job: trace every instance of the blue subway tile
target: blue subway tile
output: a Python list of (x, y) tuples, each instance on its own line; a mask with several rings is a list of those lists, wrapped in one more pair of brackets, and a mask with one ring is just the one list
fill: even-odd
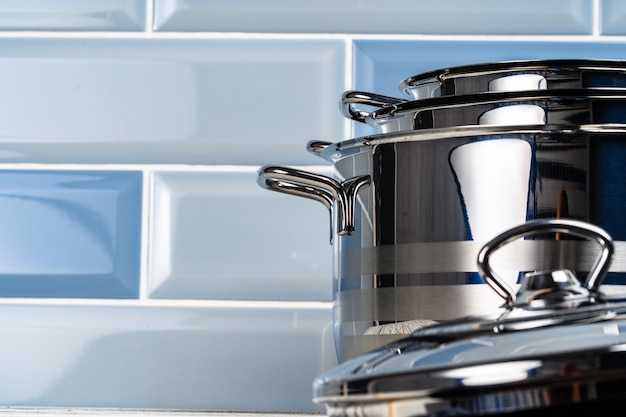
[(262, 189), (256, 182), (256, 170), (187, 172), (157, 172), (154, 177), (152, 211), (150, 226), (151, 239), (148, 272), (148, 285), (150, 298), (193, 299), (276, 300), (332, 301), (332, 248), (329, 243), (330, 223), (328, 210), (319, 203)]
[(322, 408), (312, 402), (311, 385), (314, 377), (338, 364), (332, 341), (332, 315), (330, 303), (286, 303), (277, 305), (251, 303), (247, 305), (181, 307), (58, 305), (0, 305), (0, 332), (5, 340), (0, 346), (0, 366), (4, 387), (0, 392), (0, 407), (111, 408), (177, 410), (227, 410), (269, 412), (321, 412)]
[(29, 0), (0, 0), (0, 31), (12, 30), (81, 31), (143, 31), (146, 26), (146, 0), (59, 0), (51, 1)]
[(134, 171), (73, 171), (51, 170), (0, 170), (0, 228), (2, 232), (0, 247), (0, 297), (45, 297), (66, 298), (77, 297), (100, 298), (136, 298), (139, 291), (142, 183), (142, 173)]
[[(605, 41), (543, 41), (513, 40), (409, 40), (405, 41), (385, 40), (357, 40), (354, 47), (354, 83), (353, 88), (397, 97), (408, 98), (399, 91), (399, 83), (405, 78), (428, 71), (454, 66), (512, 60), (553, 59), (573, 58), (588, 59), (626, 59), (626, 50), (621, 43)], [(354, 135), (360, 136), (379, 132), (376, 128), (354, 122)]]
[(155, 30), (164, 31), (270, 32), (299, 33), (344, 33), (419, 34), (591, 34), (593, 25), (593, 0), (558, 0), (547, 2), (540, 0), (529, 0), (522, 2), (504, 2), (497, 0), (455, 0), (437, 1), (395, 0), (382, 3), (375, 0), (320, 0), (313, 2), (276, 0), (260, 2), (253, 0), (209, 1), (202, 0), (155, 0)]
[(601, 0), (600, 31), (602, 35), (626, 35), (626, 3), (622, 0)]
[(345, 44), (338, 40), (235, 39), (124, 39), (32, 38), (28, 39), (7, 39), (0, 43), (0, 161), (23, 162), (118, 163), (206, 163), (215, 164), (318, 163), (319, 159), (305, 151), (306, 141), (343, 135), (344, 122), (335, 105), (345, 85)]

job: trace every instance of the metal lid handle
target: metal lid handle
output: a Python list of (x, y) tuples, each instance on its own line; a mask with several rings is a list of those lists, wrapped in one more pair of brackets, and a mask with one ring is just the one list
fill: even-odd
[(601, 250), (583, 285), (592, 292), (597, 291), (610, 267), (611, 258), (614, 252), (614, 246), (610, 235), (601, 228), (585, 222), (569, 219), (539, 219), (529, 221), (524, 224), (508, 230), (492, 239), (479, 251), (477, 263), (480, 275), (493, 290), (510, 304), (515, 303), (515, 294), (505, 281), (494, 272), (490, 266), (489, 259), (493, 252), (505, 245), (520, 238), (541, 233), (560, 233), (573, 235), (594, 241), (600, 245)]

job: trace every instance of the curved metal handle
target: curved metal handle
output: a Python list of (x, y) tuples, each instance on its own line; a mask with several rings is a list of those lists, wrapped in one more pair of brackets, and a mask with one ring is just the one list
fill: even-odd
[(601, 249), (600, 253), (590, 271), (584, 284), (587, 289), (593, 292), (597, 291), (610, 267), (611, 258), (614, 252), (614, 246), (610, 235), (603, 229), (585, 222), (569, 219), (537, 219), (513, 228), (497, 236), (483, 246), (478, 255), (478, 270), (481, 276), (490, 287), (510, 304), (515, 303), (515, 293), (492, 269), (489, 263), (489, 258), (494, 251), (511, 242), (520, 238), (539, 233), (550, 233), (569, 234), (597, 242)]
[[(372, 183), (369, 175), (360, 176), (346, 180), (341, 183), (332, 178), (322, 175), (287, 167), (273, 166), (260, 167), (258, 174), (258, 183), (263, 187), (270, 190), (312, 199), (322, 203), (328, 208), (332, 218), (334, 201), (337, 205), (336, 220), (336, 233), (340, 235), (351, 235), (355, 229), (355, 206), (357, 193), (364, 187)], [(333, 241), (332, 221), (329, 241)]]
[(334, 143), (323, 141), (310, 141), (307, 145), (307, 150), (311, 153), (318, 155), (322, 153), (327, 147), (333, 144)]
[(357, 104), (381, 108), (385, 106), (399, 104), (406, 102), (408, 100), (383, 95), (360, 91), (351, 90), (343, 93), (340, 102), (340, 111), (346, 118), (357, 121), (362, 123), (366, 123), (366, 120), (372, 112), (357, 109), (353, 106)]

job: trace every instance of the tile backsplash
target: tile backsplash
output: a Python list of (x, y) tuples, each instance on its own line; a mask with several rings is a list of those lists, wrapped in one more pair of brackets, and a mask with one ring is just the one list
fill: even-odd
[(142, 198), (142, 175), (140, 171), (62, 170), (51, 167), (44, 170), (26, 169), (0, 169), (0, 224), (3, 234), (0, 262), (0, 292), (3, 297), (105, 298), (138, 298), (140, 283)]
[(572, 0), (505, 2), (495, 0), (391, 1), (384, 4), (368, 0), (323, 1), (101, 0), (0, 0), (0, 220), (3, 234), (0, 267), (0, 373), (7, 388), (0, 393), (0, 406), (116, 407), (262, 411), (323, 411), (311, 401), (314, 377), (337, 364), (333, 343), (332, 266), (328, 211), (321, 204), (263, 190), (256, 184), (256, 170), (264, 164), (291, 165), (330, 175), (333, 167), (304, 148), (309, 140), (338, 141), (375, 132), (342, 117), (337, 105), (344, 90), (358, 89), (401, 97), (398, 82), (411, 75), (447, 66), (516, 59), (563, 58), (626, 58), (626, 3), (615, 0)]

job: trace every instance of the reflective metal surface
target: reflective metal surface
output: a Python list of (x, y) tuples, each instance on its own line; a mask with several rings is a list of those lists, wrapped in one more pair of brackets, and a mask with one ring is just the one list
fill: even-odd
[[(376, 95), (358, 91), (348, 91), (343, 94), (340, 109), (345, 116), (353, 120), (371, 125), (382, 133), (470, 125), (520, 125), (626, 123), (626, 89), (567, 89), (555, 91), (515, 91), (457, 96), (447, 96), (400, 102), (395, 98)], [(373, 106), (375, 110), (369, 111), (358, 108), (359, 105)]]
[(317, 378), (314, 383), (314, 401), (325, 405), (330, 416), (391, 417), (439, 417), (463, 415), (506, 414), (560, 409), (574, 404), (584, 406), (570, 414), (577, 416), (588, 415), (591, 403), (600, 406), (626, 404), (623, 393), (626, 386), (626, 299), (609, 301), (598, 290), (609, 268), (613, 250), (611, 238), (605, 231), (588, 223), (567, 219), (543, 219), (531, 221), (506, 231), (492, 239), (481, 250), (477, 261), (483, 280), (499, 280), (489, 265), (489, 258), (499, 248), (521, 238), (548, 232), (568, 237), (582, 237), (595, 243), (596, 260), (585, 281), (568, 269), (563, 269), (524, 274), (519, 292), (510, 294), (497, 285), (492, 285), (493, 291), (507, 299), (507, 303), (494, 313), (479, 317), (469, 317), (417, 330), (410, 336), (348, 361)]
[(407, 78), (400, 83), (399, 90), (415, 99), (442, 96), (470, 94), (495, 91), (550, 90), (573, 88), (616, 87), (621, 88), (626, 87), (626, 61), (612, 60), (552, 59), (554, 60), (545, 60), (505, 61), (461, 66), (439, 69), (415, 75)]
[[(345, 363), (339, 368), (320, 376), (315, 382), (314, 391), (315, 401), (325, 405), (329, 416), (396, 417), (479, 415), (509, 415), (526, 411), (530, 417), (542, 410), (554, 411), (575, 404), (570, 416), (588, 416), (599, 412), (608, 401), (622, 412), (624, 404), (623, 393), (626, 388), (626, 354), (624, 350), (626, 335), (622, 305), (619, 309), (619, 320), (549, 328), (513, 334), (485, 336), (451, 342), (444, 345), (415, 336)], [(612, 413), (599, 415), (616, 415), (614, 409)]]
[[(371, 184), (358, 190), (354, 204), (354, 231), (341, 235), (335, 233), (334, 250), (335, 336), (340, 360), (344, 361), (409, 333), (425, 323), (444, 322), (463, 316), (489, 313), (504, 302), (480, 278), (475, 260), (482, 245), (496, 234), (532, 219), (567, 218), (587, 221), (604, 229), (612, 236), (617, 251), (603, 287), (619, 294), (626, 281), (626, 218), (622, 215), (626, 200), (626, 126), (543, 126), (476, 126), (374, 135), (325, 146), (316, 154), (334, 163), (337, 184), (351, 179), (370, 177)], [(587, 241), (538, 237), (534, 239), (515, 242), (493, 256), (493, 264), (505, 284), (516, 290), (523, 272), (545, 269), (558, 269), (567, 263), (575, 271), (589, 270), (594, 261)], [(320, 190), (324, 186), (283, 176), (280, 181), (291, 184), (287, 189), (309, 187)], [(334, 218), (350, 215), (335, 201), (332, 208)], [(266, 187), (265, 171), (261, 170), (259, 182)]]
[[(336, 211), (336, 233), (340, 235), (351, 234), (354, 230), (354, 208), (356, 196), (360, 189), (369, 185), (371, 181), (368, 175), (348, 179), (340, 183), (331, 178), (322, 175), (285, 167), (266, 166), (262, 168), (260, 175), (262, 185), (271, 190), (288, 194), (293, 194), (320, 202), (330, 210), (335, 201), (338, 207)], [(334, 235), (331, 227), (331, 244)]]
[[(566, 219), (556, 220), (537, 220), (509, 229), (487, 243), (479, 252), (477, 258), (477, 266), (482, 279), (499, 295), (503, 298), (508, 306), (515, 307), (520, 306), (525, 307), (535, 304), (538, 300), (549, 301), (544, 295), (557, 296), (552, 298), (556, 301), (549, 306), (542, 304), (542, 307), (571, 309), (582, 300), (591, 302), (599, 293), (599, 288), (609, 268), (611, 259), (614, 253), (614, 246), (610, 236), (603, 230), (595, 226)], [(555, 240), (560, 240), (563, 234), (580, 237), (596, 243), (600, 246), (600, 253), (593, 265), (584, 283), (579, 283), (576, 277), (564, 270), (537, 272), (525, 275), (517, 297), (515, 293), (490, 265), (490, 258), (496, 250), (520, 238), (547, 232), (557, 233)], [(571, 299), (576, 303), (572, 306)]]

